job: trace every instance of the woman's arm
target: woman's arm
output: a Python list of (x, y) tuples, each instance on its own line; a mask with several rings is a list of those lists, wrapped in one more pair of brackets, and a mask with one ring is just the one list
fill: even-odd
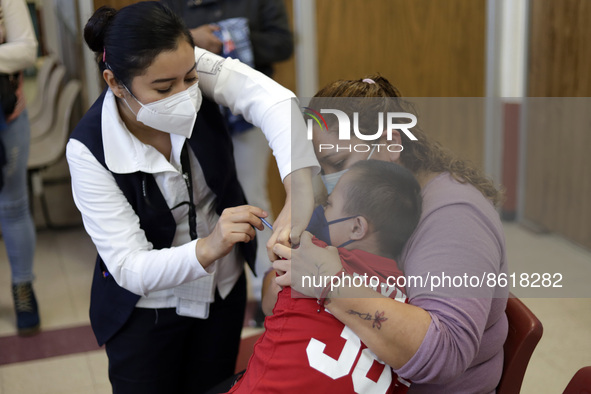
[[(419, 286), (406, 288), (411, 303), (405, 304), (380, 296), (372, 290), (362, 287), (348, 289), (340, 287), (330, 294), (326, 307), (336, 317), (351, 328), (370, 349), (382, 360), (394, 368), (399, 375), (418, 383), (442, 383), (456, 378), (471, 365), (480, 347), (481, 339), (489, 317), (492, 298), (498, 295), (496, 289), (485, 286), (474, 288), (431, 288), (429, 281)], [(429, 277), (446, 275), (450, 277), (468, 275), (482, 277), (483, 273), (499, 273), (501, 269), (502, 253), (499, 239), (491, 233), (491, 226), (479, 211), (461, 204), (455, 204), (441, 209), (422, 223), (414, 237), (412, 248), (419, 252), (405, 261), (405, 276)], [(274, 252), (289, 260), (277, 260), (272, 264), (275, 269), (288, 272), (285, 276), (277, 278), (277, 283), (282, 286), (290, 285), (300, 292), (315, 297), (319, 296), (317, 290), (302, 287), (302, 277), (306, 275), (334, 275), (341, 270), (340, 261), (334, 248), (319, 248), (312, 244), (305, 232), (299, 247), (293, 251), (276, 244)], [(382, 321), (380, 330), (374, 326), (374, 320), (362, 320), (359, 314), (368, 314), (375, 317), (376, 312), (389, 320)]]
[[(478, 193), (478, 200), (444, 205), (423, 218), (408, 248), (403, 270), (407, 278), (429, 278), (428, 282), (406, 287), (411, 304), (427, 311), (431, 316), (432, 321), (424, 340), (417, 352), (402, 368), (395, 370), (400, 376), (404, 376), (416, 383), (427, 383), (444, 384), (456, 379), (475, 363), (483, 362), (477, 356), (489, 357), (502, 350), (503, 339), (486, 337), (492, 342), (482, 343), (485, 329), (500, 319), (500, 315), (491, 315), (491, 308), (495, 298), (506, 298), (507, 289), (490, 286), (485, 280), (480, 286), (471, 280), (465, 285), (456, 280), (452, 282), (449, 278), (481, 278), (490, 274), (497, 275), (506, 270), (503, 229), (497, 213), (489, 202)], [(445, 285), (438, 281), (447, 277)], [(444, 198), (443, 192), (439, 197)], [(488, 349), (481, 353), (481, 349)]]
[[(337, 291), (338, 295), (327, 298), (326, 308), (339, 320), (352, 329), (369, 348), (375, 353), (378, 358), (395, 369), (402, 367), (416, 354), (423, 341), (431, 323), (431, 316), (424, 310), (410, 304), (406, 304), (381, 295), (376, 296), (376, 292), (367, 287), (351, 288), (340, 287)], [(372, 319), (368, 320), (369, 315)]]
[[(350, 327), (369, 348), (375, 353), (378, 358), (394, 368), (402, 366), (416, 353), (422, 342), (431, 320), (429, 314), (420, 308), (385, 297), (366, 287), (355, 287), (335, 286), (334, 290), (326, 294), (325, 307), (340, 321)], [(314, 297), (318, 297), (321, 289), (313, 289), (306, 285), (305, 277), (314, 275), (325, 276), (335, 276), (342, 268), (337, 249), (333, 247), (322, 248), (313, 244), (310, 232), (303, 232), (299, 248), (292, 249), (276, 244), (273, 251), (287, 260), (276, 260), (272, 267), (281, 271), (291, 271), (291, 283), (284, 283), (285, 278), (279, 277), (277, 283), (283, 286), (290, 285), (299, 292)], [(380, 316), (378, 325), (375, 320), (367, 320), (362, 316), (376, 316)]]
[[(270, 245), (279, 242), (286, 245), (290, 243), (297, 244), (301, 233), (306, 227), (312, 214), (313, 206), (312, 176), (320, 170), (311, 141), (307, 139), (307, 129), (294, 94), (263, 74), (234, 59), (226, 59), (199, 48), (195, 48), (197, 67), (201, 88), (204, 94), (212, 98), (219, 104), (229, 107), (233, 113), (243, 115), (246, 120), (262, 129), (274, 154), (286, 192), (286, 202), (274, 225), (273, 235), (270, 240)], [(269, 257), (273, 260), (272, 252)]]
[(0, 73), (13, 73), (21, 70), (33, 64), (36, 58), (37, 47), (37, 43), (28, 9), (24, 0), (3, 0), (1, 4), (6, 32), (5, 43), (0, 46)]
[(311, 141), (307, 139), (307, 129), (295, 95), (290, 91), (263, 74), (234, 59), (226, 59), (200, 48), (195, 48), (195, 53), (200, 86), (204, 94), (219, 104), (228, 107), (235, 114), (241, 114), (249, 122), (262, 129), (274, 154), (283, 181), (290, 173), (301, 168), (312, 167), (312, 176), (320, 170)]
[(284, 180), (284, 185), (286, 193), (286, 200), (283, 208), (274, 223), (273, 233), (267, 244), (269, 258), (272, 262), (278, 258), (272, 251), (272, 247), (277, 243), (285, 245), (297, 245), (300, 241), (300, 236), (307, 226), (310, 220), (314, 205), (312, 179), (311, 168), (308, 167), (297, 170), (289, 174)]
[[(69, 140), (66, 153), (72, 180), (72, 188), (74, 200), (82, 215), (85, 228), (114, 279), (122, 287), (136, 294), (144, 296), (151, 292), (170, 288), (209, 275), (207, 268), (213, 261), (227, 253), (236, 242), (249, 241), (254, 235), (253, 224), (262, 229), (261, 221), (245, 206), (224, 210), (212, 233), (206, 237), (191, 241), (183, 245), (162, 249), (154, 249), (140, 226), (139, 219), (110, 172), (103, 167), (83, 144), (76, 140)], [(249, 206), (261, 216), (262, 210)]]

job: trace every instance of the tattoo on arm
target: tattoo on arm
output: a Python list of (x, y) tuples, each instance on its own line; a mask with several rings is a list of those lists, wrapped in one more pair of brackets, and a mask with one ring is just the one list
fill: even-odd
[(349, 309), (347, 313), (352, 315), (356, 315), (362, 319), (368, 321), (372, 321), (372, 328), (374, 328), (381, 329), (382, 323), (389, 319), (385, 317), (384, 318), (385, 312), (385, 311), (382, 312), (376, 311), (374, 315), (372, 317), (371, 313), (364, 313), (356, 311)]

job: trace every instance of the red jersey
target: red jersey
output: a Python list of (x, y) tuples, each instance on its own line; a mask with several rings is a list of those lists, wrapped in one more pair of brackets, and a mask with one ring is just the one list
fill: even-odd
[[(355, 333), (324, 309), (319, 307), (316, 299), (292, 297), (292, 289), (287, 287), (280, 292), (272, 315), (265, 319), (265, 331), (255, 345), (246, 372), (229, 393), (303, 393), (307, 394), (320, 393), (358, 393), (395, 394), (407, 392), (410, 382), (398, 377), (389, 366), (380, 361), (372, 351), (363, 344)], [(339, 252), (343, 267), (348, 274), (375, 276), (380, 278), (380, 285), (377, 291), (401, 302), (408, 302), (404, 290), (393, 286), (387, 287), (387, 277), (396, 278), (402, 275), (395, 261), (360, 250), (347, 250), (340, 247)], [(374, 320), (374, 316), (367, 315), (367, 320)], [(322, 242), (315, 239), (316, 244)]]

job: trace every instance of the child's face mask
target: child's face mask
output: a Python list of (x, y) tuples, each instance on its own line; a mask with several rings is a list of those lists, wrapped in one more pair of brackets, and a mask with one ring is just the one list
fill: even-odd
[[(330, 235), (329, 225), (333, 224), (348, 220), (357, 217), (357, 215), (333, 220), (329, 222), (327, 221), (324, 210), (324, 207), (320, 205), (314, 209), (309, 225), (306, 230), (310, 232), (319, 239), (329, 245), (332, 245)], [(355, 241), (351, 239), (337, 246), (338, 248), (343, 247)]]
[(142, 103), (125, 87), (126, 89), (141, 107), (136, 115), (124, 98), (124, 100), (131, 112), (135, 114), (138, 121), (150, 127), (167, 133), (180, 135), (188, 138), (191, 136), (194, 125), (202, 100), (202, 95), (197, 82), (187, 89), (166, 98), (147, 104)]

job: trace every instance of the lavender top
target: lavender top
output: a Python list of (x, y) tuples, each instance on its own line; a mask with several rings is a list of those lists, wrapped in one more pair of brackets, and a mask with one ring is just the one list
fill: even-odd
[[(435, 288), (432, 292), (429, 286), (407, 286), (410, 303), (427, 311), (433, 318), (426, 335), (416, 354), (402, 367), (394, 372), (413, 381), (409, 393), (494, 393), (502, 372), (503, 360), (503, 346), (508, 330), (505, 308), (508, 289), (488, 287), (485, 279), (483, 286), (475, 288)], [(461, 276), (482, 278), (483, 273), (507, 273), (507, 265), (503, 229), (499, 216), (490, 202), (472, 185), (459, 183), (448, 173), (443, 173), (430, 181), (422, 190), (423, 202), (423, 212), (419, 225), (403, 251), (400, 261), (400, 267), (407, 278), (413, 275), (425, 277)]]

